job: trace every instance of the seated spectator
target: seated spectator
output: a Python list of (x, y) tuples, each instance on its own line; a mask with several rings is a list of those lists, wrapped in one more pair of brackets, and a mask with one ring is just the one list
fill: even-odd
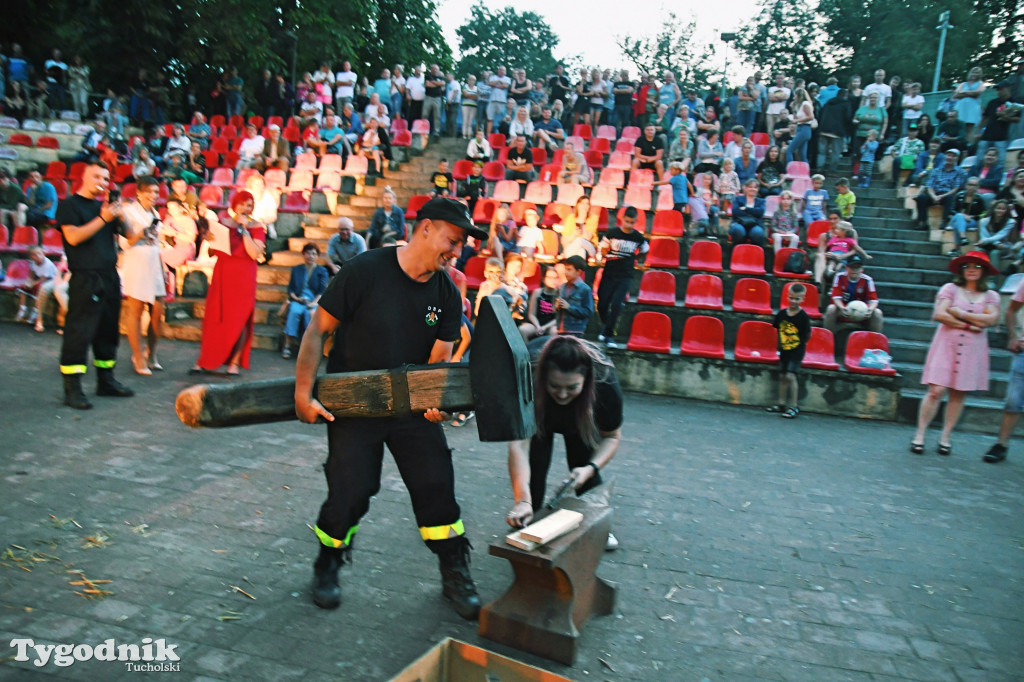
[(921, 229), (929, 229), (928, 222), (928, 209), (934, 205), (941, 205), (943, 209), (943, 227), (947, 224), (952, 216), (956, 195), (962, 188), (966, 181), (966, 173), (958, 165), (960, 155), (958, 150), (950, 149), (945, 154), (945, 161), (943, 165), (932, 170), (925, 185), (918, 194), (916, 199), (917, 209), (917, 219), (916, 228)]
[(258, 162), (263, 151), (266, 140), (262, 135), (258, 134), (256, 126), (250, 122), (245, 129), (245, 137), (238, 148), (239, 160), (236, 168), (241, 169), (254, 167)]
[(529, 117), (527, 108), (524, 106), (519, 106), (516, 110), (514, 117), (509, 126), (509, 136), (514, 137), (523, 136), (527, 139), (532, 138), (534, 133), (534, 126)]
[(347, 154), (351, 154), (354, 150), (354, 146), (364, 131), (361, 117), (355, 114), (351, 103), (347, 102), (343, 106), (338, 125), (344, 132), (344, 137), (343, 144)]
[(39, 120), (49, 118), (50, 114), (49, 101), (49, 93), (48, 86), (45, 80), (41, 80), (36, 82), (36, 88), (35, 93), (29, 96), (27, 106), (27, 114), (28, 118)]
[(54, 220), (56, 215), (58, 200), (57, 192), (51, 183), (45, 180), (38, 170), (29, 172), (26, 190), (26, 201), (27, 207), (25, 224), (38, 228)]
[(385, 186), (381, 196), (381, 207), (377, 208), (372, 217), (367, 234), (369, 248), (378, 248), (387, 237), (395, 241), (403, 241), (407, 238), (404, 212), (397, 204), (397, 196), (390, 186)]
[(262, 172), (272, 168), (286, 170), (291, 166), (292, 162), (289, 143), (281, 137), (280, 127), (274, 124), (269, 126), (268, 131), (269, 135), (265, 141), (261, 157), (255, 162), (253, 167)]
[(1018, 263), (1024, 253), (1024, 242), (1017, 222), (1014, 218), (1010, 203), (1004, 199), (996, 199), (992, 204), (986, 217), (982, 218), (979, 224), (979, 240), (974, 246), (989, 253), (990, 257), (995, 264), (1008, 263)]
[(197, 111), (193, 116), (193, 121), (191, 126), (189, 127), (188, 136), (192, 141), (199, 143), (201, 149), (204, 150), (208, 148), (211, 135), (211, 130), (209, 124), (207, 123), (205, 115)]
[(205, 157), (201, 150), (199, 142), (192, 142), (190, 153), (184, 160), (182, 177), (190, 184), (203, 184), (206, 180), (207, 172)]
[(337, 232), (330, 237), (327, 248), (327, 262), (326, 266), (332, 275), (336, 274), (346, 263), (367, 250), (366, 242), (363, 237), (354, 231), (352, 219), (345, 217), (340, 217), (337, 223)]
[(125, 130), (129, 125), (129, 119), (124, 113), (124, 108), (120, 102), (115, 100), (106, 111), (100, 115), (100, 119), (105, 122), (112, 138), (122, 140), (125, 138)]
[(773, 144), (777, 145), (780, 149), (782, 158), (786, 158), (787, 147), (795, 135), (795, 125), (791, 120), (787, 109), (783, 109), (778, 115), (778, 118), (771, 132)]
[(694, 170), (699, 173), (704, 173), (709, 172), (716, 175), (720, 172), (721, 166), (721, 162), (724, 157), (724, 148), (719, 140), (717, 132), (713, 131), (706, 137), (699, 138), (697, 149), (697, 164)]
[(302, 101), (300, 108), (299, 115), (302, 120), (307, 123), (311, 121), (320, 122), (323, 115), (323, 103), (318, 100), (317, 92), (313, 89), (306, 93), (305, 97)]
[(483, 129), (477, 129), (475, 135), (467, 144), (466, 159), (476, 162), (486, 163), (491, 160), (492, 151), (490, 145), (485, 137)]
[(782, 194), (781, 193), (785, 178), (786, 167), (782, 155), (782, 151), (778, 145), (771, 145), (767, 151), (764, 160), (757, 166), (757, 181), (759, 189), (759, 196), (764, 197)]
[(897, 186), (902, 171), (906, 170), (910, 171), (905, 184), (911, 181), (918, 156), (925, 150), (925, 144), (919, 139), (917, 124), (912, 122), (907, 128), (907, 133), (886, 151), (893, 158), (892, 169), (892, 179), (893, 187)]
[(474, 319), (478, 316), (481, 303), (487, 296), (498, 295), (506, 301), (513, 318), (518, 326), (525, 322), (528, 302), (528, 289), (519, 277), (522, 269), (522, 257), (517, 254), (510, 254), (505, 260), (503, 265), (500, 259), (491, 257), (486, 261), (484, 274), (485, 278), (478, 289), (474, 312)]
[(315, 243), (307, 243), (303, 248), (302, 252), (304, 263), (296, 266), (292, 269), (288, 288), (288, 298), (284, 329), (285, 339), (282, 357), (287, 359), (291, 357), (301, 335), (310, 322), (312, 312), (316, 309), (320, 297), (326, 289), (329, 279), (327, 269), (317, 263), (320, 251)]
[(565, 222), (554, 226), (555, 231), (560, 234), (561, 255), (564, 260), (572, 256), (577, 256), (583, 259), (585, 264), (587, 260), (596, 258), (597, 251), (592, 239), (588, 239), (584, 232), (585, 223), (567, 219)]
[(318, 138), (309, 140), (308, 144), (317, 156), (322, 156), (326, 154), (334, 154), (341, 155), (342, 151), (342, 141), (344, 138), (344, 132), (337, 124), (336, 116), (328, 114), (323, 117), (323, 126), (318, 129)]
[[(831, 287), (831, 302), (825, 311), (823, 326), (834, 334), (840, 324), (857, 324), (876, 333), (883, 333), (883, 312), (878, 308), (879, 302), (873, 278), (863, 273), (863, 261), (859, 256), (855, 255), (846, 260), (846, 271), (836, 274)], [(863, 320), (855, 322), (847, 317), (847, 306), (853, 301), (862, 301), (868, 306), (868, 314)]]
[(588, 184), (593, 180), (592, 172), (585, 160), (585, 158), (582, 153), (576, 151), (572, 142), (567, 141), (565, 144), (565, 149), (562, 159), (562, 164), (559, 176), (559, 182), (563, 184)]
[(438, 164), (438, 169), (431, 175), (431, 184), (433, 188), (432, 195), (448, 197), (455, 191), (455, 182), (449, 168), (447, 159), (441, 159)]
[(257, 174), (248, 176), (244, 187), (252, 194), (254, 203), (252, 217), (267, 228), (267, 233), (270, 238), (277, 238), (276, 223), (278, 217), (279, 193), (275, 191), (267, 191), (264, 176)]
[(792, 247), (798, 247), (800, 242), (799, 231), (799, 217), (796, 211), (793, 195), (789, 190), (784, 190), (780, 196), (780, 205), (772, 217), (771, 222), (771, 234), (773, 242), (773, 247), (776, 252), (783, 248)]
[(749, 140), (745, 140), (740, 149), (740, 155), (735, 160), (736, 172), (741, 183), (745, 182), (750, 179), (756, 179), (759, 164), (754, 154), (754, 144)]
[(732, 215), (729, 233), (733, 246), (746, 243), (751, 243), (763, 247), (765, 243), (765, 231), (763, 225), (763, 221), (765, 210), (765, 200), (758, 196), (758, 180), (748, 180), (743, 186), (743, 193), (737, 197), (732, 206)]
[[(151, 158), (162, 171), (167, 162), (165, 158), (169, 140), (162, 126), (156, 126), (145, 143)], [(137, 154), (137, 150), (141, 149), (141, 145), (136, 145), (133, 149), (133, 153)]]
[(955, 247), (946, 254), (951, 257), (961, 256), (961, 248), (965, 240), (965, 234), (967, 230), (974, 230), (978, 228), (978, 221), (985, 212), (986, 208), (982, 197), (979, 192), (979, 179), (975, 176), (970, 176), (965, 185), (965, 189), (957, 194), (954, 206), (954, 214), (950, 222), (950, 226), (954, 233)]
[(555, 335), (558, 330), (559, 314), (555, 307), (561, 284), (561, 277), (557, 269), (552, 266), (545, 266), (543, 270), (541, 285), (530, 294), (527, 308), (526, 321), (519, 326), (519, 331), (525, 343), (537, 337)]
[(150, 156), (148, 146), (140, 145), (138, 158), (134, 163), (132, 169), (132, 174), (134, 178), (138, 178), (155, 175), (157, 171), (157, 165)]
[(690, 138), (689, 131), (684, 128), (679, 128), (676, 139), (672, 142), (669, 148), (668, 157), (670, 164), (675, 162), (682, 163), (684, 168), (684, 173), (689, 173), (695, 149), (693, 142)]
[(832, 227), (829, 233), (820, 236), (818, 250), (815, 260), (814, 274), (815, 280), (827, 285), (838, 271), (844, 266), (846, 260), (856, 255), (864, 260), (872, 259), (858, 244), (856, 231), (850, 223), (842, 220), (838, 212), (833, 212), (830, 216)]
[[(61, 259), (56, 265), (58, 276), (54, 279), (43, 283), (37, 294), (36, 303), (36, 318), (34, 330), (41, 333), (45, 331), (44, 320), (44, 315), (50, 296), (56, 301), (58, 308), (56, 316), (56, 331), (58, 335), (63, 335), (63, 329), (68, 308), (68, 290), (71, 274), (69, 270), (66, 255), (62, 255)], [(0, 268), (0, 281), (2, 281), (2, 268)]]
[(656, 134), (656, 126), (652, 123), (648, 123), (644, 129), (644, 134), (636, 140), (634, 148), (634, 158), (632, 162), (632, 170), (645, 169), (655, 171), (656, 179), (660, 179), (664, 173), (663, 159), (665, 151), (663, 141)]
[(670, 132), (677, 136), (679, 129), (686, 129), (692, 140), (698, 137), (697, 119), (690, 116), (690, 107), (684, 104), (679, 109), (677, 117), (673, 124)]
[(505, 255), (517, 252), (518, 248), (518, 228), (516, 222), (512, 217), (508, 204), (502, 203), (493, 210), (489, 231), (489, 247), (496, 257), (504, 259)]
[(968, 146), (966, 135), (966, 126), (959, 118), (958, 112), (954, 109), (947, 113), (946, 119), (938, 126), (935, 134), (932, 139), (940, 144), (940, 152), (951, 148), (960, 149), (966, 149)]
[(15, 321), (33, 325), (38, 333), (44, 331), (43, 324), (43, 310), (42, 306), (46, 299), (42, 293), (45, 286), (51, 293), (58, 277), (58, 272), (55, 264), (46, 257), (40, 247), (34, 246), (28, 250), (30, 274), (27, 286), (18, 289), (19, 307)]
[[(542, 251), (543, 239), (543, 232), (539, 225), (539, 221), (540, 217), (536, 209), (531, 207), (524, 210), (524, 220), (525, 224), (519, 228), (516, 246), (516, 252), (529, 259), (533, 259), (538, 252)], [(547, 255), (557, 256), (557, 253)]]
[(552, 117), (552, 111), (551, 107), (545, 105), (541, 110), (541, 120), (534, 125), (533, 140), (533, 146), (542, 149), (553, 151), (561, 146), (562, 142), (565, 138), (565, 132), (560, 122), (556, 119)]
[(168, 161), (170, 156), (180, 155), (182, 159), (190, 153), (192, 142), (189, 137), (185, 135), (184, 125), (175, 123), (172, 128), (172, 136), (167, 139), (165, 150), (163, 156)]
[(986, 150), (982, 157), (976, 160), (975, 164), (967, 171), (968, 177), (978, 178), (978, 192), (986, 206), (991, 203), (1000, 189), (1005, 174), (1003, 165), (999, 161), (999, 150), (993, 147)]
[(505, 110), (503, 116), (498, 118), (496, 124), (496, 131), (506, 136), (507, 139), (512, 139), (511, 126), (514, 119), (517, 106), (514, 100), (510, 100), (505, 103)]
[(482, 175), (483, 163), (478, 161), (473, 163), (471, 171), (459, 190), (459, 196), (466, 201), (471, 214), (474, 213), (477, 202), (481, 197), (485, 197), (487, 192), (487, 184)]
[(661, 141), (663, 149), (667, 150), (669, 146), (669, 134), (673, 128), (671, 115), (668, 105), (663, 103), (658, 105), (655, 116), (651, 118), (651, 122), (655, 127), (655, 135)]
[(376, 119), (370, 119), (367, 124), (368, 127), (361, 137), (359, 144), (359, 153), (374, 161), (377, 174), (380, 178), (384, 176), (384, 171), (386, 167), (383, 155), (382, 148), (381, 136), (378, 131), (378, 124)]
[(944, 160), (944, 152), (941, 151), (941, 143), (937, 140), (933, 140), (927, 143), (927, 149), (919, 154), (915, 163), (914, 169), (904, 182), (904, 186), (914, 187), (925, 184), (930, 174), (933, 169), (942, 165)]
[(513, 146), (509, 148), (507, 156), (505, 177), (509, 180), (515, 180), (521, 182), (529, 182), (537, 178), (534, 169), (531, 149), (526, 145), (526, 137), (522, 135), (517, 135)]
[(812, 189), (806, 191), (803, 197), (803, 212), (802, 217), (805, 225), (809, 226), (811, 222), (825, 220), (827, 219), (828, 203), (830, 199), (829, 193), (823, 189), (824, 180), (824, 176), (819, 174), (812, 175)]
[(697, 173), (694, 183), (695, 187), (694, 194), (688, 200), (691, 217), (692, 236), (698, 237), (703, 236), (713, 240), (718, 240), (720, 203), (717, 183), (719, 179), (712, 173)]
[(591, 202), (588, 196), (582, 194), (576, 202), (571, 213), (565, 216), (561, 223), (555, 225), (554, 229), (562, 234), (564, 239), (566, 235), (572, 235), (578, 230), (582, 233), (583, 237), (596, 247), (599, 242), (598, 235), (598, 226), (599, 218), (597, 214), (591, 215)]
[(21, 81), (10, 81), (7, 85), (3, 99), (4, 106), (3, 107), (5, 115), (15, 118), (20, 124), (25, 118), (27, 114), (29, 100)]
[(565, 282), (561, 287), (555, 302), (555, 308), (560, 317), (560, 322), (558, 326), (558, 333), (576, 336), (583, 336), (594, 311), (594, 298), (593, 291), (584, 280), (585, 271), (587, 262), (581, 255), (570, 255), (565, 257), (560, 261), (563, 266)]
[(5, 169), (0, 168), (0, 222), (11, 229), (18, 226), (27, 224), (28, 200), (24, 192), (17, 182)]
[(102, 156), (104, 143), (108, 143), (106, 123), (102, 120), (97, 120), (92, 131), (83, 137), (81, 145), (81, 150), (74, 158), (74, 162), (83, 161), (93, 156)]
[(730, 129), (734, 137), (725, 145), (724, 152), (725, 158), (736, 158), (741, 156), (743, 144), (747, 141), (745, 137), (746, 131), (742, 126), (735, 126)]
[(381, 103), (373, 104), (372, 102), (365, 107), (365, 119), (367, 123), (370, 120), (376, 120), (381, 131), (386, 130), (391, 125), (391, 120), (387, 112), (387, 108), (385, 104)]

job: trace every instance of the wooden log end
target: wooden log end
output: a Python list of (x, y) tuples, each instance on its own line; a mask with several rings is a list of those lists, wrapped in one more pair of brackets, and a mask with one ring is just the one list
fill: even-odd
[(190, 427), (195, 428), (202, 426), (200, 419), (208, 386), (204, 384), (197, 384), (182, 390), (178, 395), (175, 402), (176, 413), (181, 422)]

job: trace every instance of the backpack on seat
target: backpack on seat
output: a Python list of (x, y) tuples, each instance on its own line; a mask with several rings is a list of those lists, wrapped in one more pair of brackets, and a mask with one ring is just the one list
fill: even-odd
[(796, 274), (803, 274), (807, 272), (808, 268), (807, 255), (802, 251), (798, 250), (791, 253), (787, 258), (781, 271)]

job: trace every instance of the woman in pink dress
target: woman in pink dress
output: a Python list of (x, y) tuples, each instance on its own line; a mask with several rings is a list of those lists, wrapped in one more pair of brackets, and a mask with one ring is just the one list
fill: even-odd
[(258, 261), (265, 251), (266, 229), (251, 217), (254, 206), (253, 196), (247, 191), (239, 191), (231, 200), (231, 217), (222, 222), (229, 230), (230, 253), (211, 249), (211, 255), (216, 255), (217, 259), (207, 297), (203, 324), (200, 356), (192, 372), (213, 371), (227, 363), (227, 375), (238, 375), (240, 366), (248, 370), (253, 333)]
[(951, 261), (949, 267), (954, 276), (954, 281), (943, 286), (937, 294), (933, 317), (939, 324), (929, 349), (922, 377), (922, 383), (928, 385), (928, 392), (921, 402), (916, 433), (909, 449), (914, 454), (923, 454), (926, 430), (936, 414), (943, 395), (948, 391), (949, 396), (937, 452), (941, 455), (949, 455), (952, 450), (950, 435), (960, 416), (967, 391), (987, 390), (989, 378), (989, 355), (986, 328), (995, 325), (999, 317), (1000, 305), (998, 293), (988, 290), (987, 278), (999, 274), (984, 252), (972, 251)]

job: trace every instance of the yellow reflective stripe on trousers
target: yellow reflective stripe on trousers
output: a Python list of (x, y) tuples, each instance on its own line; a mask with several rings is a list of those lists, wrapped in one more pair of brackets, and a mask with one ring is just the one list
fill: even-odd
[(419, 527), (421, 536), (424, 541), (449, 539), (461, 536), (465, 533), (463, 522), (460, 518), (454, 524), (430, 527)]
[(87, 371), (87, 367), (84, 365), (60, 365), (60, 372), (65, 375), (81, 374), (85, 374)]
[(339, 548), (349, 546), (355, 533), (358, 531), (358, 525), (351, 528), (346, 535), (344, 540), (338, 540), (330, 536), (318, 527), (314, 527), (314, 530), (318, 538), (324, 546)]
[(116, 360), (102, 360), (94, 359), (94, 367), (101, 369), (111, 369), (115, 366)]

